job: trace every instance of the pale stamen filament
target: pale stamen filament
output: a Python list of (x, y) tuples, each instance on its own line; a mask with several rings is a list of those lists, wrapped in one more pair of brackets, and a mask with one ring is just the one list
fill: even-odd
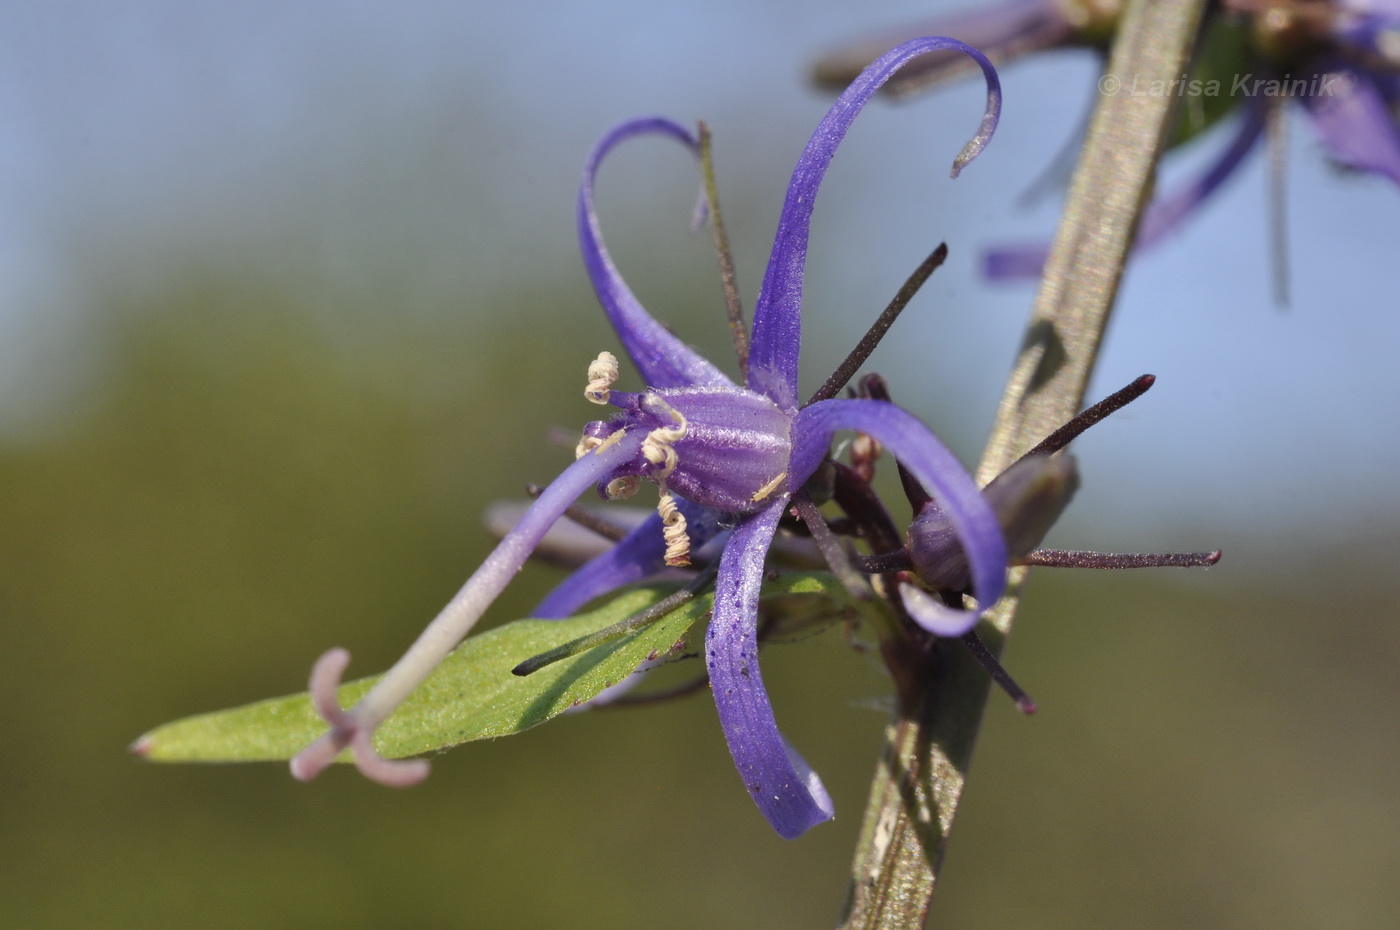
[(767, 498), (782, 485), (788, 473), (785, 471), (780, 473), (768, 482), (751, 496), (751, 500), (756, 503), (764, 500)]

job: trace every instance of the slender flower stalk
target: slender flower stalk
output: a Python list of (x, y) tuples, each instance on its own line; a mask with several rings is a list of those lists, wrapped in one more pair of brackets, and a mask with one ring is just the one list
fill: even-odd
[(616, 408), (614, 416), (586, 425), (575, 463), (550, 485), (438, 617), (362, 701), (346, 712), (335, 703), (335, 689), (347, 658), (341, 650), (324, 657), (312, 679), (315, 703), (332, 729), (292, 761), (294, 775), (310, 779), (348, 747), (364, 775), (391, 784), (409, 784), (426, 775), (426, 763), (382, 761), (371, 747), (371, 733), (462, 639), (553, 524), (591, 484), (607, 499), (631, 496), (644, 478), (658, 487), (658, 513), (559, 586), (535, 612), (540, 616), (566, 616), (587, 601), (670, 565), (685, 565), (692, 548), (727, 531), (716, 575), (714, 610), (703, 651), (720, 719), (735, 764), (755, 802), (778, 834), (790, 839), (832, 816), (832, 804), (820, 780), (780, 734), (758, 667), (757, 607), (766, 556), (784, 511), (826, 460), (835, 432), (854, 429), (887, 445), (940, 503), (967, 558), (970, 591), (979, 606), (962, 610), (956, 623), (966, 631), (1003, 593), (1007, 555), (995, 514), (962, 464), (913, 416), (890, 404), (858, 399), (827, 399), (800, 407), (797, 391), (806, 253), (811, 216), (823, 176), (852, 121), (881, 86), (909, 62), (927, 54), (951, 50), (971, 57), (987, 81), (987, 107), (980, 126), (953, 163), (954, 176), (984, 148), (996, 127), (1001, 97), (995, 70), (981, 53), (955, 40), (934, 37), (912, 40), (886, 53), (861, 73), (820, 122), (794, 169), (756, 307), (745, 383), (738, 386), (649, 315), (624, 281), (604, 245), (592, 189), (601, 162), (616, 145), (639, 136), (662, 136), (699, 155), (701, 140), (673, 121), (655, 117), (626, 122), (605, 135), (586, 162), (578, 203), (578, 227), (585, 268), (623, 347), (648, 387), (642, 392), (617, 391), (618, 361), (604, 353), (588, 368), (587, 400)]
[[(1099, 98), (1071, 185), (1068, 202), (1015, 366), (1006, 387), (978, 474), (984, 482), (999, 474), (1039, 440), (1078, 411), (1116, 295), (1141, 210), (1169, 130), (1170, 99)], [(922, 927), (959, 806), (989, 686), (971, 660), (942, 649), (938, 677), (915, 680), (916, 688), (903, 689), (872, 786), (851, 871), (851, 892), (839, 926), (844, 930)], [(1197, 36), (1205, 0), (1131, 0), (1109, 59), (1112, 70), (1167, 81), (1181, 73)], [(987, 616), (996, 652), (1010, 632), (1025, 568), (1013, 569), (1008, 594)]]

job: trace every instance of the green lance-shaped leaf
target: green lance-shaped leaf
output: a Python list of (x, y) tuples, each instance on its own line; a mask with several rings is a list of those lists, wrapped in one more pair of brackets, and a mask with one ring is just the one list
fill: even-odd
[[(648, 587), (626, 592), (596, 610), (564, 621), (522, 619), (467, 639), (375, 734), (375, 747), (386, 758), (398, 758), (431, 752), (472, 740), (510, 735), (531, 728), (593, 697), (632, 674), (645, 660), (682, 648), (691, 625), (709, 613), (714, 598), (708, 594), (689, 601), (644, 628), (552, 664), (523, 678), (511, 671), (524, 660), (610, 627), (663, 599), (671, 589)], [(326, 728), (306, 692), (174, 721), (148, 732), (133, 744), (133, 751), (147, 759), (165, 762), (242, 762), (287, 760), (319, 736)], [(841, 585), (826, 573), (793, 573), (765, 584), (764, 597), (802, 596), (830, 600), (833, 614), (849, 608), (850, 602)], [(373, 686), (377, 676), (346, 683), (338, 692), (342, 706), (351, 706)]]

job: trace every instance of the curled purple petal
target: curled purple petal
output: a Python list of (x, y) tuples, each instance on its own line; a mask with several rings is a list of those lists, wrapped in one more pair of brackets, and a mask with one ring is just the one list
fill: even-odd
[[(1077, 470), (1073, 456), (1036, 454), (1021, 459), (995, 478), (981, 492), (996, 514), (1011, 558), (1021, 558), (1037, 546), (1066, 507), (1078, 486)], [(966, 559), (953, 527), (936, 501), (929, 501), (920, 510), (908, 530), (907, 550), (921, 579), (930, 586), (950, 593), (967, 590), (970, 583)]]
[(698, 154), (698, 142), (688, 130), (667, 119), (653, 117), (633, 120), (615, 127), (595, 146), (586, 163), (578, 197), (577, 224), (583, 261), (599, 300), (625, 349), (649, 386), (658, 388), (732, 385), (731, 381), (708, 361), (668, 331), (647, 312), (624, 281), (604, 245), (594, 199), (594, 181), (601, 161), (615, 146), (628, 139), (642, 135), (660, 135), (674, 139)]
[(766, 553), (789, 498), (784, 493), (763, 511), (746, 519), (735, 529), (723, 553), (716, 584), (714, 609), (706, 640), (706, 660), (715, 701), (730, 752), (752, 798), (778, 834), (789, 840), (833, 816), (830, 796), (805, 761), (788, 747), (777, 727), (759, 669), (757, 634), (757, 609)]
[(996, 128), (1002, 96), (995, 69), (979, 51), (956, 40), (940, 37), (928, 37), (907, 42), (886, 53), (868, 67), (837, 100), (813, 133), (793, 172), (780, 218), (774, 245), (754, 311), (748, 387), (767, 395), (786, 410), (795, 410), (798, 404), (797, 383), (801, 333), (802, 290), (811, 215), (823, 176), (852, 121), (876, 91), (910, 60), (937, 50), (956, 50), (973, 58), (981, 68), (987, 83), (987, 106), (978, 130), (953, 162), (953, 177), (984, 148)]
[(1318, 93), (1303, 97), (1302, 101), (1331, 156), (1348, 167), (1382, 175), (1400, 185), (1400, 132), (1383, 96), (1373, 80), (1363, 72), (1339, 68), (1320, 72), (1316, 79), (1324, 89)]
[(969, 611), (952, 608), (942, 603), (925, 591), (913, 585), (905, 583), (899, 585), (901, 600), (910, 617), (923, 628), (938, 636), (955, 637), (963, 635), (970, 628), (967, 619)]
[(644, 438), (636, 432), (624, 434), (610, 446), (584, 454), (555, 479), (390, 670), (348, 712), (339, 707), (335, 693), (349, 656), (342, 650), (331, 650), (317, 662), (311, 678), (312, 702), (332, 729), (291, 760), (292, 775), (304, 781), (316, 776), (348, 746), (353, 749), (356, 765), (365, 776), (389, 785), (407, 785), (426, 776), (428, 763), (424, 760), (400, 763), (382, 759), (375, 753), (370, 740), (373, 732), (409, 695), (430, 676), (445, 656), (457, 645), (516, 574), (540, 540), (580, 494), (596, 483), (598, 478), (637, 453)]
[[(1004, 592), (1007, 549), (995, 514), (966, 469), (932, 432), (913, 416), (890, 402), (862, 399), (828, 399), (799, 411), (793, 426), (792, 486), (796, 487), (815, 471), (827, 454), (833, 434), (839, 430), (853, 430), (868, 434), (883, 444), (932, 495), (956, 533), (968, 561), (972, 585), (980, 610), (989, 608)], [(963, 633), (975, 625), (977, 612), (965, 610), (961, 623)]]

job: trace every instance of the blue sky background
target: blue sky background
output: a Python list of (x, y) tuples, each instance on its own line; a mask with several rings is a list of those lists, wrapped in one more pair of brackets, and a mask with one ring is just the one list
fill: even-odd
[[(0, 33), (0, 430), (12, 440), (54, 429), (102, 382), (104, 294), (117, 285), (137, 289), (181, 263), (221, 262), (310, 288), (329, 313), (458, 313), (489, 322), (493, 301), (523, 275), (565, 276), (587, 296), (575, 253), (570, 211), (578, 169), (591, 141), (617, 119), (650, 112), (711, 122), (744, 294), (755, 294), (788, 170), (829, 99), (806, 85), (806, 68), (823, 47), (932, 13), (934, 4), (885, 3), (876, 17), (845, 3), (555, 4), (546, 15), (524, 5), (320, 3), (193, 4), (148, 2), (115, 6), (54, 3), (7, 4)], [(1080, 443), (1086, 485), (1065, 534), (1111, 513), (1119, 529), (1092, 530), (1102, 545), (1143, 545), (1142, 524), (1169, 522), (1168, 543), (1204, 545), (1258, 530), (1348, 535), (1373, 533), (1395, 513), (1397, 319), (1392, 281), (1400, 233), (1399, 193), (1381, 179), (1343, 175), (1326, 163), (1305, 119), (1290, 121), (1287, 204), (1293, 304), (1282, 310), (1271, 302), (1265, 165), (1257, 158), (1179, 236), (1132, 266), (1094, 387), (1099, 395), (1146, 370), (1161, 377), (1154, 393)], [(1059, 53), (1007, 69), (1005, 118), (989, 152), (954, 183), (945, 168), (975, 122), (982, 92), (968, 83), (904, 105), (871, 107), (841, 151), (816, 214), (808, 303), (808, 378), (819, 378), (931, 244), (947, 239), (953, 254), (872, 364), (971, 459), (980, 445), (1034, 289), (979, 280), (976, 259), (985, 246), (1050, 234), (1059, 199), (1025, 210), (1017, 197), (1076, 128), (1092, 93), (1095, 62), (1085, 53)], [(676, 284), (658, 271), (654, 252), (671, 245), (687, 286), (707, 281), (706, 244), (684, 242), (691, 169), (674, 152), (637, 146), (607, 167), (601, 208), (622, 264), (663, 319)], [(1217, 133), (1171, 161), (1165, 178), (1184, 175), (1223, 142)]]

